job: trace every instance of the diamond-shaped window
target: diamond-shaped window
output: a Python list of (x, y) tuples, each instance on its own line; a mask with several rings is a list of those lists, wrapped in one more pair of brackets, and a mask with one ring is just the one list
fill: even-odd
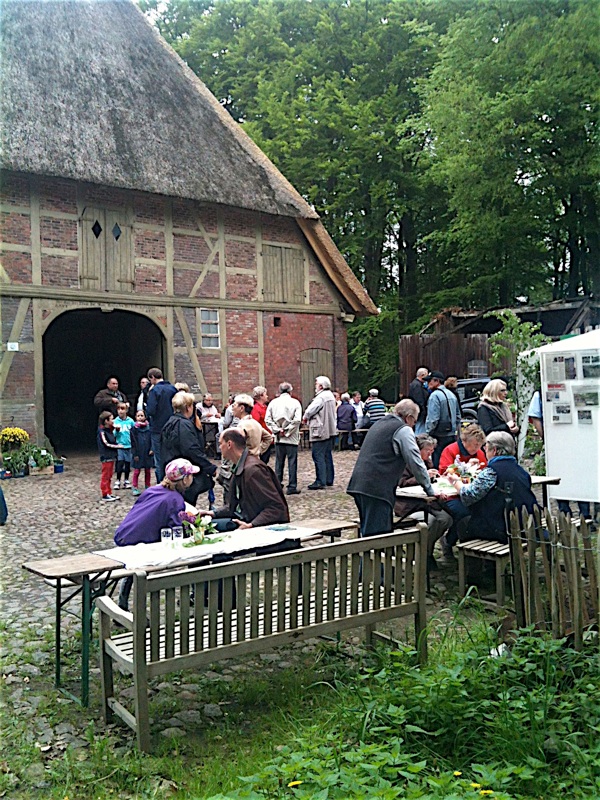
[(120, 237), (122, 232), (117, 222), (112, 229), (112, 233), (116, 241), (117, 240), (118, 241)]
[(92, 231), (94, 234), (95, 238), (99, 238), (99, 237), (102, 232), (102, 228), (98, 220), (97, 219), (92, 227)]

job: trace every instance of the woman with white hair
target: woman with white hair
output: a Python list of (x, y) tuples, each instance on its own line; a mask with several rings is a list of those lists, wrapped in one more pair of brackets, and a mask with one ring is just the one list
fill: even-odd
[(508, 543), (506, 512), (515, 509), (521, 512), (524, 507), (530, 514), (538, 503), (531, 489), (531, 476), (516, 462), (514, 437), (506, 432), (492, 432), (487, 437), (484, 446), (489, 463), (475, 478), (471, 484), (463, 485), (460, 476), (447, 473), (446, 477), (459, 491), (459, 497), (470, 513), (470, 517), (460, 522), (458, 535), (460, 541), (468, 541), (474, 539), (483, 539)]
[(480, 403), (477, 410), (478, 422), (485, 434), (497, 431), (509, 433), (514, 436), (518, 435), (518, 427), (515, 423), (509, 406), (506, 401), (507, 393), (507, 385), (503, 380), (493, 379), (483, 389)]

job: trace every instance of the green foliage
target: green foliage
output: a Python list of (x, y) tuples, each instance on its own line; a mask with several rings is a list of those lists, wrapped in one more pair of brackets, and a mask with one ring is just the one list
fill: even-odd
[(596, 0), (402, 0), (139, 0), (164, 35), (222, 103), (318, 212), (350, 266), (378, 305), (390, 311), (390, 316), (365, 334), (376, 340), (363, 347), (358, 329), (350, 350), (358, 359), (354, 383), (379, 384), (397, 358), (397, 331), (406, 332), (446, 307), (483, 308), (511, 304), (521, 296), (534, 303), (557, 297), (600, 291), (600, 164), (598, 143), (600, 22)]
[(491, 312), (485, 316), (498, 318), (502, 325), (502, 329), (489, 337), (492, 364), (503, 372), (508, 365), (508, 375), (515, 379), (517, 412), (521, 412), (520, 416), (529, 403), (531, 397), (532, 387), (539, 385), (539, 356), (530, 352), (552, 340), (540, 333), (541, 324), (521, 321), (515, 312), (509, 309)]
[(338, 683), (339, 713), (326, 728), (315, 725), (282, 750), (275, 759), (243, 782), (244, 786), (227, 797), (244, 798), (280, 798), (292, 796), (300, 798), (420, 798), (430, 800), (491, 797), (498, 798), (592, 798), (600, 792), (600, 745), (597, 734), (600, 723), (600, 664), (595, 651), (581, 654), (552, 639), (521, 635), (508, 656), (490, 657), (488, 644), (468, 638), (446, 663), (439, 661), (419, 670), (407, 651), (383, 655), (380, 664), (364, 672), (359, 682)]

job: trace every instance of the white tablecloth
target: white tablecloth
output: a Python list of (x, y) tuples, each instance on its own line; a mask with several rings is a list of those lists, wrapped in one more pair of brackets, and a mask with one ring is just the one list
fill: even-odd
[(289, 524), (281, 524), (219, 534), (209, 537), (204, 544), (189, 547), (166, 545), (161, 542), (148, 544), (143, 543), (92, 552), (123, 563), (126, 569), (137, 569), (149, 566), (169, 566), (181, 562), (183, 566), (186, 561), (202, 559), (210, 560), (213, 556), (224, 554), (233, 555), (247, 550), (251, 551), (281, 543), (287, 539), (305, 539), (321, 534), (320, 530), (300, 527)]

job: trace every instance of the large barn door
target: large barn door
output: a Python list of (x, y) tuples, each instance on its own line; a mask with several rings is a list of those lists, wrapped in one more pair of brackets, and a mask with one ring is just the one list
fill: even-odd
[(333, 360), (331, 351), (317, 348), (300, 351), (302, 398), (303, 405), (306, 407), (309, 403), (314, 395), (314, 384), (316, 376), (326, 376), (333, 380)]

